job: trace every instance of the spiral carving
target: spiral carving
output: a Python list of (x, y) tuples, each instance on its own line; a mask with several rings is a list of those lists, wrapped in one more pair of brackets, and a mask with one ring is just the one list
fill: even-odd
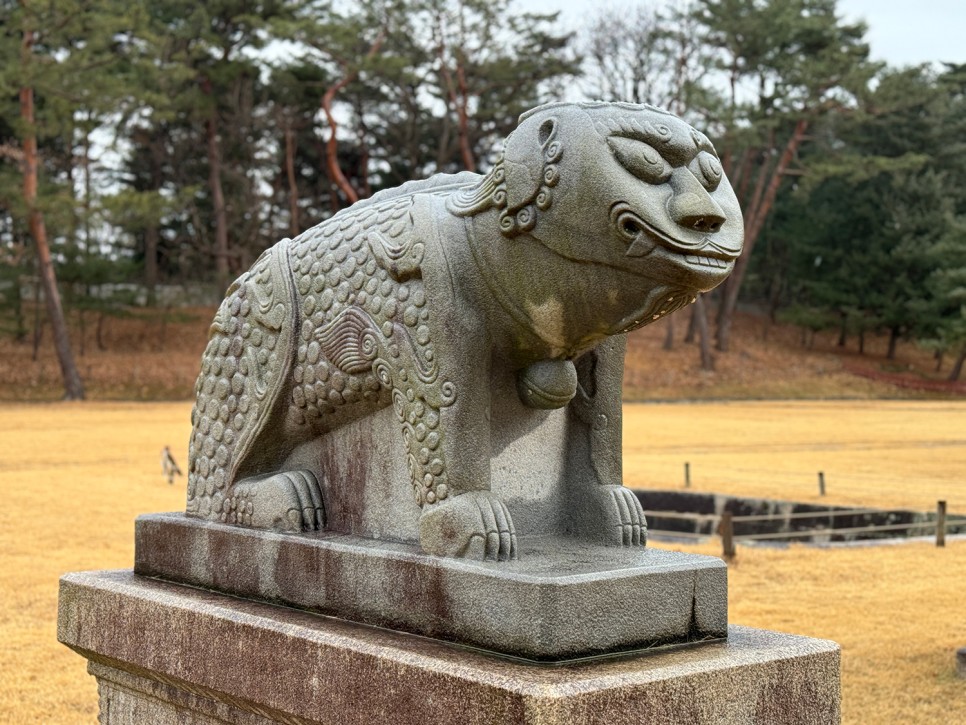
[(445, 381), (440, 387), (441, 401), (443, 406), (451, 405), (455, 400), (457, 395), (455, 385), (449, 381)]
[(560, 179), (559, 168), (555, 165), (548, 165), (544, 171), (544, 184), (548, 187), (552, 188), (556, 186)]
[(521, 232), (525, 232), (530, 230), (535, 226), (536, 220), (536, 215), (530, 205), (519, 210), (516, 215), (516, 221), (517, 229)]
[(548, 163), (555, 163), (562, 157), (562, 146), (559, 141), (554, 140), (554, 141), (549, 142), (545, 149), (545, 158)]
[(516, 222), (513, 216), (508, 213), (504, 212), (500, 217), (499, 223), (500, 229), (505, 235), (511, 235), (516, 229)]

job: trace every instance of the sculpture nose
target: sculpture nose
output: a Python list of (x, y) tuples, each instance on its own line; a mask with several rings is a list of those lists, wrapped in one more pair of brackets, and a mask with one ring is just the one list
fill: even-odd
[(717, 232), (721, 227), (725, 220), (723, 216), (714, 213), (708, 214), (689, 214), (685, 213), (675, 218), (675, 221), (682, 226), (693, 229), (700, 232), (711, 233)]
[(671, 180), (675, 191), (668, 204), (668, 211), (672, 219), (681, 226), (705, 233), (716, 233), (726, 221), (725, 213), (690, 172), (680, 169), (684, 173), (675, 175), (679, 178)]

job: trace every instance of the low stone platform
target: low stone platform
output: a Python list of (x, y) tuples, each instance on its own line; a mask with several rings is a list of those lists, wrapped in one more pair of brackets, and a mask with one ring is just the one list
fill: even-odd
[(718, 640), (727, 636), (727, 566), (718, 558), (658, 550), (593, 546), (562, 537), (521, 538), (519, 560), (510, 562), (479, 562), (427, 556), (417, 546), (328, 532), (288, 535), (206, 522), (179, 514), (151, 514), (137, 519), (135, 573), (271, 603), (282, 604), (372, 625), (463, 643), (505, 654), (540, 661), (566, 660), (598, 654)]
[[(431, 640), (149, 579), (123, 571), (67, 574), (61, 581), (58, 638), (90, 661), (89, 671), (98, 678), (102, 725), (267, 724), (311, 725), (437, 724), (618, 725), (636, 723), (815, 725), (839, 722), (839, 650), (835, 643), (732, 626), (725, 642), (621, 658), (556, 666), (524, 664)], [(591, 609), (585, 616), (596, 617), (603, 613)]]

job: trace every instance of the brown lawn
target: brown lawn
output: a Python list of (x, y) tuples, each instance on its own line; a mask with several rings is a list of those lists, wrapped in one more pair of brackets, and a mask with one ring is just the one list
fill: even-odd
[[(683, 486), (685, 461), (690, 463), (692, 489), (818, 503), (934, 510), (939, 499), (947, 500), (949, 510), (966, 515), (966, 401), (748, 401), (724, 403), (658, 404), (625, 404), (624, 449), (626, 486), (675, 488)], [(817, 472), (825, 473), (826, 497), (819, 497)]]
[[(140, 512), (179, 510), (183, 507), (183, 479), (171, 487), (160, 476), (159, 451), (167, 443), (180, 463), (185, 464), (190, 404), (174, 403), (0, 404), (0, 487), (10, 499), (0, 511), (0, 548), (5, 556), (0, 571), (0, 635), (7, 655), (0, 662), (0, 720), (13, 723), (88, 723), (96, 720), (96, 691), (81, 658), (55, 642), (57, 577), (73, 569), (130, 568), (133, 556), (132, 519)], [(815, 472), (826, 471), (830, 502), (932, 509), (937, 498), (947, 498), (952, 512), (966, 513), (966, 402), (918, 402), (664, 404), (628, 405), (625, 409), (625, 475), (628, 485), (681, 485), (683, 461), (691, 462), (695, 489), (816, 500)], [(848, 723), (966, 723), (966, 684), (954, 676), (954, 649), (966, 645), (966, 609), (962, 603), (966, 576), (966, 541), (954, 540), (944, 550), (925, 543), (837, 549), (740, 547), (730, 575), (731, 622), (832, 639), (842, 644), (844, 713)], [(717, 541), (689, 549), (715, 554)]]
[[(765, 317), (742, 313), (736, 317), (731, 352), (714, 354), (714, 371), (701, 370), (697, 345), (683, 343), (689, 314), (685, 311), (638, 330), (629, 336), (624, 391), (627, 400), (825, 399), (939, 398), (966, 399), (966, 381), (954, 384), (945, 383), (952, 362), (947, 359), (939, 372), (930, 353), (908, 342), (900, 343), (895, 361), (885, 360), (886, 336), (869, 334), (863, 354), (859, 355), (855, 338), (839, 348), (835, 332), (819, 333), (804, 347), (799, 329), (789, 325), (770, 325)], [(92, 400), (184, 400), (191, 396), (214, 308), (186, 308), (174, 310), (131, 310), (128, 317), (103, 319), (99, 338), (95, 319), (90, 315), (82, 330), (76, 313), (71, 315), (72, 343), (79, 370)], [(58, 365), (46, 326), (35, 359), (31, 337), (20, 344), (0, 336), (0, 401), (56, 401), (64, 394)], [(675, 324), (675, 343), (670, 351), (663, 349), (667, 325)]]

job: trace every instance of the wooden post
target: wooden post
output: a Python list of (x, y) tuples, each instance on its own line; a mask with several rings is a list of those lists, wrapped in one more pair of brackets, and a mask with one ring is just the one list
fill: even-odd
[(689, 462), (684, 462), (684, 487), (689, 489), (691, 485), (690, 472), (690, 466)]
[(946, 508), (946, 501), (938, 501), (937, 504), (936, 537), (936, 547), (945, 547)]
[(732, 560), (735, 556), (735, 552), (733, 528), (733, 514), (729, 511), (723, 511), (720, 523), (720, 531), (722, 542), (722, 557), (727, 560)]
[(824, 472), (818, 472), (819, 496), (825, 496), (826, 490)]

